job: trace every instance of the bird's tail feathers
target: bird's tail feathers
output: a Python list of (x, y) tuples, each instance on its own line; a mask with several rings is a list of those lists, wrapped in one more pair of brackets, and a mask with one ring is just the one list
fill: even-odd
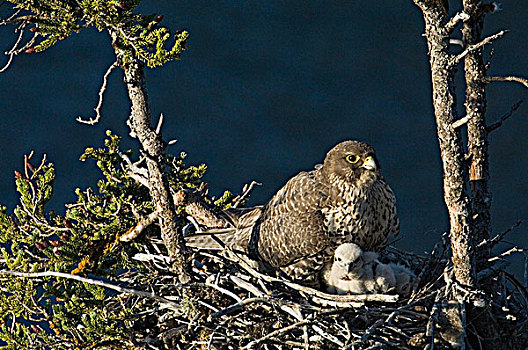
[(213, 249), (215, 250), (224, 249), (226, 245), (230, 240), (230, 236), (236, 231), (232, 228), (228, 228), (226, 229), (212, 229), (196, 233), (185, 237), (185, 242), (188, 247), (200, 248), (205, 249)]
[(228, 228), (224, 229), (211, 229), (191, 235), (185, 237), (185, 244), (189, 247), (212, 250), (222, 250), (227, 247), (233, 250), (241, 251), (247, 253), (247, 248), (249, 241), (249, 231), (245, 234), (239, 230), (232, 228)]

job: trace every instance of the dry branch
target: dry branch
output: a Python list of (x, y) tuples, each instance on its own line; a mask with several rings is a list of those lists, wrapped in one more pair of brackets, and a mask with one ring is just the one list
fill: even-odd
[(488, 134), (502, 126), (502, 124), (516, 112), (523, 102), (524, 101), (520, 100), (514, 104), (507, 113), (502, 116), (499, 121), (496, 122), (486, 127), (486, 131)]
[(484, 78), (484, 82), (486, 83), (497, 82), (517, 82), (523, 85), (528, 88), (528, 79), (524, 78), (525, 77), (511, 76), (488, 76)]
[(152, 224), (157, 220), (158, 220), (159, 214), (158, 212), (152, 212), (144, 218), (140, 219), (136, 226), (134, 227), (128, 232), (119, 238), (120, 241), (124, 242), (128, 242), (133, 240), (139, 236), (144, 229)]
[(266, 340), (274, 337), (297, 328), (306, 324), (308, 324), (312, 322), (313, 321), (307, 320), (303, 320), (293, 324), (277, 330), (266, 335), (249, 343), (241, 349), (252, 349), (254, 346), (259, 344)]
[[(147, 251), (159, 251), (163, 244), (160, 240), (150, 238), (145, 253), (138, 254), (135, 260), (142, 261), (153, 273), (138, 280), (140, 273), (118, 278), (123, 283), (128, 283), (127, 288), (113, 285), (109, 287), (124, 293), (119, 299), (119, 303), (134, 304), (145, 298), (152, 299), (151, 310), (145, 313), (144, 317), (155, 315), (160, 328), (135, 327), (130, 330), (139, 343), (153, 349), (174, 348), (191, 348), (203, 345), (213, 349), (246, 348), (278, 349), (292, 347), (308, 349), (316, 348), (385, 349), (407, 349), (424, 348), (427, 342), (431, 341), (435, 348), (446, 348), (450, 345), (443, 337), (445, 329), (449, 329), (442, 310), (438, 310), (438, 316), (427, 332), (427, 324), (437, 297), (437, 307), (453, 287), (452, 280), (449, 285), (439, 277), (448, 264), (443, 254), (429, 254), (427, 258), (395, 250), (399, 262), (408, 266), (414, 271), (425, 270), (419, 287), (411, 299), (400, 298), (396, 301), (375, 295), (356, 295), (344, 296), (327, 294), (246, 268), (233, 257), (198, 251), (193, 254), (196, 268), (191, 272), (192, 284), (174, 284), (168, 265), (155, 263), (169, 261), (168, 257), (158, 253), (152, 254)], [(522, 284), (514, 280), (514, 287), (505, 290), (509, 311), (500, 311), (503, 306), (496, 301), (488, 305), (494, 308), (494, 313), (519, 320), (511, 325), (521, 331), (527, 328), (521, 325), (521, 315), (516, 311), (521, 302), (516, 293)], [(485, 278), (494, 278), (502, 273), (498, 265), (486, 272)], [(326, 296), (325, 300), (336, 300), (335, 304), (324, 305), (315, 301), (318, 296)], [(147, 295), (126, 293), (126, 290), (139, 291), (139, 289), (152, 291)], [(63, 277), (92, 282), (81, 277), (67, 274)], [(346, 305), (345, 300), (356, 300), (355, 305)]]
[(181, 309), (181, 305), (170, 300), (152, 293), (123, 287), (110, 283), (99, 280), (88, 278), (66, 273), (51, 271), (29, 273), (7, 270), (0, 270), (0, 275), (10, 275), (27, 278), (54, 277), (70, 279), (99, 286), (117, 291), (121, 293), (125, 293), (142, 297), (144, 297), (156, 300), (168, 305), (173, 309), (178, 311)]
[[(448, 46), (449, 40), (449, 32), (444, 25), (448, 20), (446, 9), (439, 1), (425, 1), (415, 0), (415, 2), (422, 10), (425, 22), (425, 34), (429, 50), (431, 72), (433, 87), (433, 101), (443, 168), (444, 197), (449, 214), (451, 247), (453, 254), (453, 261), (456, 278), (462, 284), (471, 286), (475, 285), (475, 270), (473, 254), (473, 245), (470, 235), (472, 231), (471, 222), (471, 210), (470, 199), (465, 189), (466, 173), (466, 167), (463, 156), (464, 152), (460, 131), (452, 126), (457, 117), (453, 62)], [(474, 46), (465, 50), (459, 59), (479, 48)]]
[(105, 73), (103, 77), (103, 82), (98, 94), (99, 97), (97, 106), (94, 109), (96, 114), (95, 118), (90, 118), (86, 120), (79, 116), (75, 120), (84, 124), (93, 125), (97, 124), (101, 118), (101, 110), (103, 102), (103, 97), (107, 87), (109, 77), (112, 71), (118, 66), (116, 62), (113, 62), (109, 67)]
[(450, 32), (461, 22), (466, 21), (471, 18), (468, 14), (463, 11), (457, 13), (450, 19), (449, 20), (446, 25), (446, 29)]
[[(130, 117), (127, 122), (131, 131), (130, 135), (138, 139), (145, 154), (145, 160), (148, 171), (149, 192), (155, 205), (155, 211), (159, 214), (158, 219), (162, 237), (170, 256), (174, 260), (176, 269), (182, 282), (189, 281), (189, 259), (182, 232), (178, 224), (174, 203), (170, 191), (167, 174), (165, 170), (165, 152), (167, 144), (159, 133), (153, 128), (150, 104), (145, 82), (144, 63), (133, 57), (124, 69), (126, 85), (129, 97), (132, 104)], [(119, 42), (119, 32), (110, 30), (113, 42)], [(121, 52), (116, 45), (117, 62), (122, 62)]]
[(465, 50), (464, 50), (453, 58), (453, 60), (449, 63), (454, 66), (455, 66), (463, 59), (469, 54), (478, 50), (484, 46), (501, 37), (506, 33), (508, 32), (507, 30), (503, 30), (498, 32), (497, 33), (487, 37), (482, 40), (481, 41), (471, 45), (467, 46)]

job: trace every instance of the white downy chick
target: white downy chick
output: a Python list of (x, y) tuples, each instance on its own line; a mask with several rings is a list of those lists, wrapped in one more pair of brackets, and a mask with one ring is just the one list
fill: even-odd
[(374, 275), (374, 271), (371, 264), (377, 260), (378, 254), (374, 252), (363, 252), (359, 246), (353, 243), (346, 243), (338, 246), (334, 254), (334, 259), (332, 263), (327, 264), (322, 274), (323, 280), (327, 287), (327, 291), (331, 293), (344, 294), (350, 293), (355, 294), (362, 294), (371, 292), (372, 283), (364, 283), (367, 281), (373, 281)]
[(416, 282), (416, 275), (408, 268), (402, 265), (395, 263), (389, 263), (388, 265), (392, 270), (396, 279), (394, 287), (396, 293), (401, 295), (408, 296), (411, 292)]
[(327, 264), (322, 273), (322, 278), (327, 287), (328, 293), (346, 294), (385, 293), (393, 291), (404, 296), (409, 294), (413, 285), (415, 277), (411, 270), (399, 264), (394, 263), (384, 264), (378, 261), (378, 253), (374, 252), (363, 252), (359, 246), (353, 243), (346, 243), (337, 247), (334, 254), (334, 259), (332, 263)]

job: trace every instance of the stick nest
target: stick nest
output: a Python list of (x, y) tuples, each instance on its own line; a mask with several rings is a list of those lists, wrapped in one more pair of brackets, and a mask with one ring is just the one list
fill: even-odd
[[(428, 254), (421, 256), (389, 247), (382, 258), (406, 265), (417, 274), (417, 282), (411, 295), (407, 297), (395, 295), (334, 295), (257, 272), (244, 258), (233, 253), (226, 254), (203, 251), (194, 251), (191, 283), (178, 284), (175, 275), (171, 274), (167, 256), (162, 255), (163, 245), (159, 239), (150, 238), (152, 252), (136, 255), (152, 273), (148, 276), (131, 273), (128, 279), (131, 285), (144, 288), (147, 284), (155, 294), (179, 303), (179, 307), (155, 302), (148, 314), (134, 315), (131, 337), (138, 348), (149, 349), (394, 349), (438, 349), (459, 347), (469, 340), (471, 344), (480, 344), (483, 349), (489, 336), (498, 337), (507, 349), (524, 349), (527, 343), (528, 305), (526, 288), (511, 275), (505, 272), (502, 261), (478, 273), (481, 290), (470, 290), (457, 284), (454, 280), (449, 262), (447, 244), (439, 244)], [(130, 296), (128, 302), (147, 302), (139, 297)], [(480, 327), (483, 318), (489, 329)]]

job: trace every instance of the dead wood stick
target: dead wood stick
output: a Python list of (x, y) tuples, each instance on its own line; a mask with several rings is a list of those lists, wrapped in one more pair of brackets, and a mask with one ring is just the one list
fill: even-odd
[(299, 327), (306, 324), (313, 322), (314, 321), (306, 319), (301, 321), (300, 321), (288, 326), (282, 328), (272, 332), (264, 336), (249, 343), (241, 349), (250, 349), (259, 344), (269, 339), (282, 334), (291, 330)]

